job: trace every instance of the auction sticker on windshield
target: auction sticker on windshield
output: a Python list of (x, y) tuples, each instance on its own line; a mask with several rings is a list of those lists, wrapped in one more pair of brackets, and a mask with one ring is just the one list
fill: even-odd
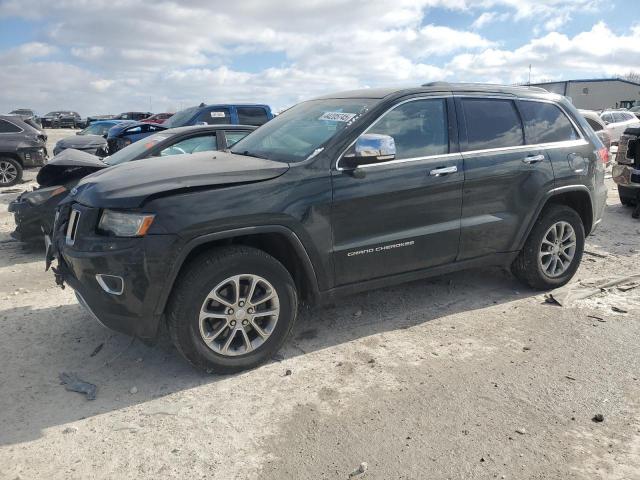
[(212, 118), (224, 118), (225, 116), (225, 112), (217, 111), (213, 111), (209, 113)]
[(347, 122), (354, 118), (357, 115), (353, 113), (333, 112), (325, 112), (318, 120), (323, 120), (343, 122)]

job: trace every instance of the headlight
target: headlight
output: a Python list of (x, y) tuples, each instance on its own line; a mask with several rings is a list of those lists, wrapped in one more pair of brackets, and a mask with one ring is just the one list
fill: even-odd
[(155, 215), (150, 214), (127, 213), (104, 209), (98, 225), (98, 229), (106, 233), (121, 237), (131, 237), (144, 236), (153, 222)]
[(26, 201), (32, 205), (39, 205), (44, 203), (51, 198), (55, 196), (63, 193), (68, 190), (63, 186), (54, 186), (40, 189), (30, 192), (25, 193), (23, 197)]

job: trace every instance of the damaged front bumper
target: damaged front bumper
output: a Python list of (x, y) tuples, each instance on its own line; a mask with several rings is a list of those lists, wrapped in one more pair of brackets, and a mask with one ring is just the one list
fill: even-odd
[[(165, 285), (163, 280), (168, 278), (169, 263), (165, 253), (172, 250), (176, 237), (172, 235), (150, 235), (138, 238), (118, 238), (95, 234), (99, 210), (72, 203), (72, 209), (80, 212), (74, 240), (70, 240), (67, 228), (71, 207), (65, 202), (59, 209), (46, 255), (47, 269), (52, 263), (57, 285), (68, 285), (75, 291), (79, 302), (102, 324), (114, 330), (139, 338), (149, 344), (156, 339), (159, 326), (163, 315), (155, 312)], [(118, 280), (117, 288), (104, 281), (104, 277)]]

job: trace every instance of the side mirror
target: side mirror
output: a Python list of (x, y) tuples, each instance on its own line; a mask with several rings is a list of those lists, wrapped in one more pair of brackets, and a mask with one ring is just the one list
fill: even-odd
[(392, 160), (395, 158), (396, 152), (395, 142), (392, 136), (379, 134), (363, 134), (357, 139), (352, 152), (345, 154), (342, 158), (343, 166), (349, 169), (355, 169), (359, 166)]

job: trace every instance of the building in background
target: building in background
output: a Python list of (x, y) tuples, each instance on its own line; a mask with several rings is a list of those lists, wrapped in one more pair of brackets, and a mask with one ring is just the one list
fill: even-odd
[(537, 83), (530, 85), (544, 88), (548, 91), (569, 97), (574, 105), (579, 109), (600, 110), (611, 108), (629, 108), (640, 105), (640, 83), (618, 78), (611, 79), (592, 79)]

